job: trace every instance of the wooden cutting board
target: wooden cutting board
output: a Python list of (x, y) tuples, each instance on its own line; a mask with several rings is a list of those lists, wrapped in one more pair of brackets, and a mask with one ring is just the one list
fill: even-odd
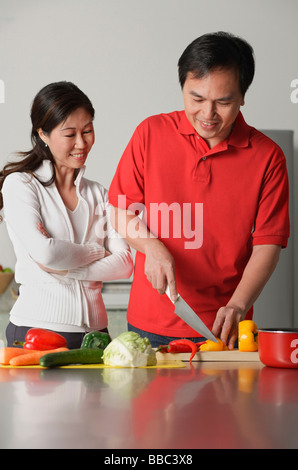
[[(196, 353), (193, 359), (193, 362), (252, 362), (260, 362), (259, 353), (257, 352), (244, 352), (237, 350), (232, 350), (230, 351), (204, 351)], [(160, 364), (163, 360), (166, 361), (172, 360), (189, 361), (190, 353), (178, 353), (174, 354), (170, 353), (163, 353), (157, 352), (157, 360)]]

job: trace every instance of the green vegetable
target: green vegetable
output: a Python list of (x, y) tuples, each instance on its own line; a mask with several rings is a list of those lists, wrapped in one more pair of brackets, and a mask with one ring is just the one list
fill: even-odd
[(107, 366), (101, 370), (101, 374), (104, 383), (108, 385), (113, 392), (117, 395), (124, 399), (129, 399), (134, 398), (140, 395), (148, 386), (148, 379), (147, 374), (149, 373), (148, 369), (144, 368), (134, 368), (130, 367), (126, 368), (122, 367), (111, 367)]
[(147, 338), (142, 338), (137, 332), (124, 332), (112, 341), (105, 349), (103, 355), (103, 360), (104, 364), (112, 366), (132, 367), (151, 366), (157, 364), (155, 351), (153, 350), (149, 341)]
[(8, 268), (5, 268), (1, 271), (4, 272), (9, 273), (13, 273), (13, 270), (12, 269), (7, 267)]
[(39, 365), (43, 367), (54, 367), (73, 364), (95, 364), (102, 363), (103, 351), (102, 349), (94, 348), (89, 349), (85, 348), (86, 349), (74, 349), (66, 351), (46, 354), (42, 356), (39, 360)]
[(84, 337), (81, 346), (81, 348), (96, 348), (105, 349), (107, 346), (111, 341), (109, 334), (102, 332), (98, 331), (94, 331), (94, 332), (87, 333)]

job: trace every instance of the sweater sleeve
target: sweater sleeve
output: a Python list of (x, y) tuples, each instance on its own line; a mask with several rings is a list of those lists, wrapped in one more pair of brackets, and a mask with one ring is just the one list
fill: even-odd
[(104, 242), (105, 249), (111, 254), (103, 258), (92, 263), (87, 266), (83, 266), (76, 269), (72, 269), (68, 271), (67, 277), (81, 280), (94, 281), (112, 281), (112, 280), (129, 278), (131, 276), (133, 269), (133, 261), (130, 249), (125, 240), (115, 231), (110, 222), (111, 207), (106, 200), (105, 202), (106, 214), (106, 236)]
[(37, 228), (38, 223), (43, 222), (41, 214), (40, 199), (37, 188), (28, 175), (21, 173), (14, 173), (5, 178), (2, 190), (5, 220), (9, 228), (18, 239), (33, 260), (38, 263), (51, 269), (60, 270), (76, 269), (80, 266), (84, 266), (104, 257), (105, 249), (97, 243), (92, 243), (84, 245), (74, 243), (68, 240), (62, 240), (54, 238), (48, 238), (41, 234)]

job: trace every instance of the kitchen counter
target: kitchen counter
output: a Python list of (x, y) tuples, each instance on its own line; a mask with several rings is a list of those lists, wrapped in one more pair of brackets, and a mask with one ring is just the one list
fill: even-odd
[(260, 362), (197, 362), (192, 365), (185, 363), (185, 367), (173, 369), (159, 368), (122, 369), (118, 368), (94, 369), (0, 369), (0, 449), (105, 449), (111, 457), (111, 449), (172, 449), (172, 453), (177, 453), (177, 449), (219, 449), (298, 448), (298, 371), (289, 369), (275, 369), (262, 366)]

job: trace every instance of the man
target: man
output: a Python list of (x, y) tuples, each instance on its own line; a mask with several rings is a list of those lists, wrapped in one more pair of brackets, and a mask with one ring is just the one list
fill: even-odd
[[(180, 294), (216, 336), (232, 349), (237, 338), (239, 321), (252, 317), (253, 305), (277, 265), (281, 248), (286, 247), (289, 234), (288, 199), (288, 183), (285, 157), (278, 146), (254, 128), (246, 124), (240, 111), (244, 103), (245, 94), (253, 79), (254, 73), (253, 49), (246, 41), (227, 33), (220, 32), (201, 36), (188, 46), (179, 60), (179, 77), (184, 100), (184, 111), (149, 117), (138, 126), (120, 161), (109, 191), (110, 202), (114, 207), (114, 226), (137, 251), (135, 270), (127, 316), (129, 328), (147, 336), (153, 345), (163, 344), (174, 338), (187, 337), (200, 342), (199, 335), (174, 314), (173, 304), (164, 293), (168, 285), (173, 301)], [(142, 221), (136, 216), (138, 208), (143, 209), (144, 216)]]

